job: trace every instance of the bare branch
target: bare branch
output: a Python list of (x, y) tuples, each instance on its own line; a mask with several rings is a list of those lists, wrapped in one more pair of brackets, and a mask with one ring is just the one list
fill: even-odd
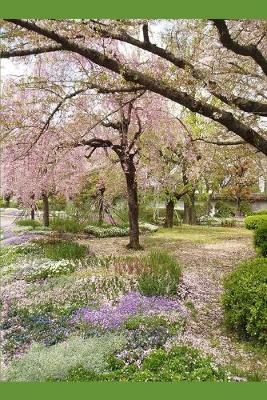
[(36, 55), (44, 53), (54, 52), (58, 51), (63, 50), (63, 48), (60, 44), (59, 46), (53, 46), (41, 47), (29, 49), (25, 49), (6, 51), (1, 51), (0, 54), (0, 58), (6, 58), (21, 57), (31, 55)]
[(267, 76), (267, 61), (261, 52), (256, 46), (251, 44), (249, 45), (242, 45), (237, 42), (233, 40), (230, 34), (226, 23), (224, 19), (212, 19), (213, 22), (217, 29), (219, 34), (220, 40), (224, 47), (232, 51), (237, 54), (250, 57), (259, 65), (266, 76)]

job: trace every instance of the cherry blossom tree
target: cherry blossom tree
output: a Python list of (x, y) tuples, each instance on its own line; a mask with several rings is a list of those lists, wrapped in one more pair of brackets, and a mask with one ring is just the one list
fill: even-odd
[[(111, 72), (110, 77), (112, 83), (118, 77), (117, 83), (128, 82), (161, 95), (213, 121), (224, 128), (226, 133), (229, 131), (267, 155), (267, 138), (261, 119), (267, 115), (266, 94), (266, 84), (267, 64), (265, 52), (265, 21), (185, 20), (166, 21), (159, 26), (158, 21), (130, 20), (115, 21), (111, 20), (31, 20), (9, 19), (3, 21), (2, 28), (3, 32), (2, 58), (21, 57), (62, 52), (85, 59), (97, 66)], [(125, 54), (130, 48), (140, 52), (139, 62), (129, 62)], [(154, 43), (156, 29), (161, 31), (160, 39)], [(15, 41), (19, 42), (19, 47), (14, 50)], [(142, 32), (142, 40), (140, 36), (140, 28)]]

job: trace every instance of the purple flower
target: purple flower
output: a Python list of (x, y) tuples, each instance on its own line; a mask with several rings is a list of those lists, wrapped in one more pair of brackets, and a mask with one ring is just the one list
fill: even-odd
[(176, 311), (183, 315), (183, 311), (178, 301), (159, 296), (146, 297), (137, 292), (131, 292), (121, 297), (117, 305), (113, 306), (109, 305), (103, 305), (99, 310), (91, 310), (85, 307), (77, 310), (72, 321), (73, 323), (81, 322), (99, 326), (105, 329), (115, 329), (120, 327), (124, 321), (128, 319), (130, 316), (139, 315), (153, 315), (171, 311)]

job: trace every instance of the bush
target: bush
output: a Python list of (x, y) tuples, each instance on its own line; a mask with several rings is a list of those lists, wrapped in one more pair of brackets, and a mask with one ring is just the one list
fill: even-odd
[(178, 283), (181, 273), (181, 268), (174, 258), (167, 254), (168, 253), (157, 251), (159, 252), (153, 252), (147, 257), (143, 259), (144, 267), (145, 265), (144, 271), (138, 278), (138, 287), (139, 291), (145, 295), (149, 296), (156, 295), (175, 295), (177, 292), (177, 287)]
[(66, 378), (69, 381), (111, 381), (162, 382), (195, 381), (226, 381), (231, 379), (231, 375), (221, 367), (216, 366), (211, 357), (206, 357), (202, 355), (200, 351), (191, 347), (181, 346), (177, 346), (169, 350), (159, 349), (154, 351), (145, 357), (140, 367), (138, 367), (134, 364), (127, 365), (127, 363), (123, 363), (120, 359), (113, 356), (109, 357), (108, 362), (110, 373), (95, 374), (92, 370), (87, 370), (81, 366), (77, 366), (71, 370)]
[(246, 201), (247, 200), (242, 200), (240, 203), (240, 210), (243, 215), (248, 216), (246, 215), (251, 215), (252, 210), (250, 202)]
[(56, 218), (54, 219), (53, 219), (50, 225), (51, 229), (58, 232), (63, 233), (78, 233), (83, 231), (84, 227), (85, 226), (76, 220), (69, 218)]
[(224, 218), (226, 219), (222, 219), (221, 224), (222, 227), (232, 227), (236, 226), (236, 220), (234, 219), (228, 218)]
[(216, 211), (214, 216), (220, 218), (228, 218), (234, 216), (235, 214), (234, 208), (222, 201), (217, 201), (215, 205), (215, 209)]
[(30, 219), (21, 219), (16, 221), (16, 225), (21, 226), (29, 226), (33, 228), (34, 228), (38, 227), (42, 225), (39, 221)]
[(267, 222), (267, 215), (253, 215), (251, 216), (247, 216), (244, 221), (245, 223), (246, 228), (251, 230), (256, 229), (262, 224), (265, 222)]
[(267, 215), (267, 209), (262, 209), (264, 210), (258, 210), (251, 213), (251, 215)]
[(256, 258), (243, 263), (233, 272), (226, 278), (224, 285), (225, 291), (222, 298), (226, 322), (229, 327), (237, 332), (238, 334), (247, 338), (254, 338), (264, 342), (267, 338), (266, 325), (267, 327), (267, 304), (266, 300), (267, 278), (267, 258)]
[(144, 222), (140, 222), (139, 224), (139, 228), (141, 233), (146, 232), (156, 232), (158, 230), (158, 226), (150, 223)]
[(70, 369), (78, 365), (97, 373), (103, 372), (107, 366), (106, 358), (112, 353), (119, 350), (125, 343), (125, 338), (121, 335), (108, 334), (100, 337), (96, 337), (88, 339), (84, 339), (79, 337), (70, 337), (67, 341), (48, 347), (38, 344), (34, 344), (20, 359), (12, 361), (6, 372), (7, 379), (13, 381), (44, 381), (50, 378), (59, 379), (64, 379)]
[(86, 254), (87, 246), (78, 244), (78, 243), (68, 241), (64, 241), (46, 242), (41, 243), (41, 241), (38, 241), (42, 244), (44, 251), (44, 256), (51, 259), (55, 260), (70, 259), (79, 259), (85, 256)]
[(264, 257), (267, 257), (267, 222), (259, 226), (255, 231), (254, 238), (254, 242), (256, 249), (259, 253), (261, 255)]
[(84, 230), (85, 233), (91, 234), (98, 238), (113, 237), (119, 237), (128, 236), (129, 234), (129, 228), (122, 227), (116, 226), (111, 226), (107, 227), (103, 226), (99, 226), (89, 225)]
[(23, 278), (28, 282), (30, 282), (51, 277), (57, 276), (64, 275), (74, 272), (76, 266), (68, 260), (50, 261), (52, 260), (36, 260), (31, 262), (28, 267), (26, 266), (22, 272)]

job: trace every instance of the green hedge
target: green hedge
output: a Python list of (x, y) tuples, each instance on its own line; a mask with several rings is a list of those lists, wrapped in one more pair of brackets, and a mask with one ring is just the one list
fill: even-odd
[(261, 209), (263, 210), (258, 210), (252, 213), (251, 215), (267, 215), (267, 209)]
[(267, 342), (267, 332), (266, 328), (267, 324), (267, 258), (255, 258), (238, 265), (240, 266), (226, 278), (224, 284), (225, 291), (222, 299), (225, 316), (226, 324), (241, 336), (247, 338), (253, 338), (263, 342)]
[(251, 216), (247, 216), (244, 221), (247, 229), (256, 229), (262, 224), (266, 222), (267, 222), (267, 215), (253, 215)]
[(259, 253), (261, 255), (265, 257), (267, 257), (267, 222), (262, 224), (255, 230), (254, 242), (256, 249)]

